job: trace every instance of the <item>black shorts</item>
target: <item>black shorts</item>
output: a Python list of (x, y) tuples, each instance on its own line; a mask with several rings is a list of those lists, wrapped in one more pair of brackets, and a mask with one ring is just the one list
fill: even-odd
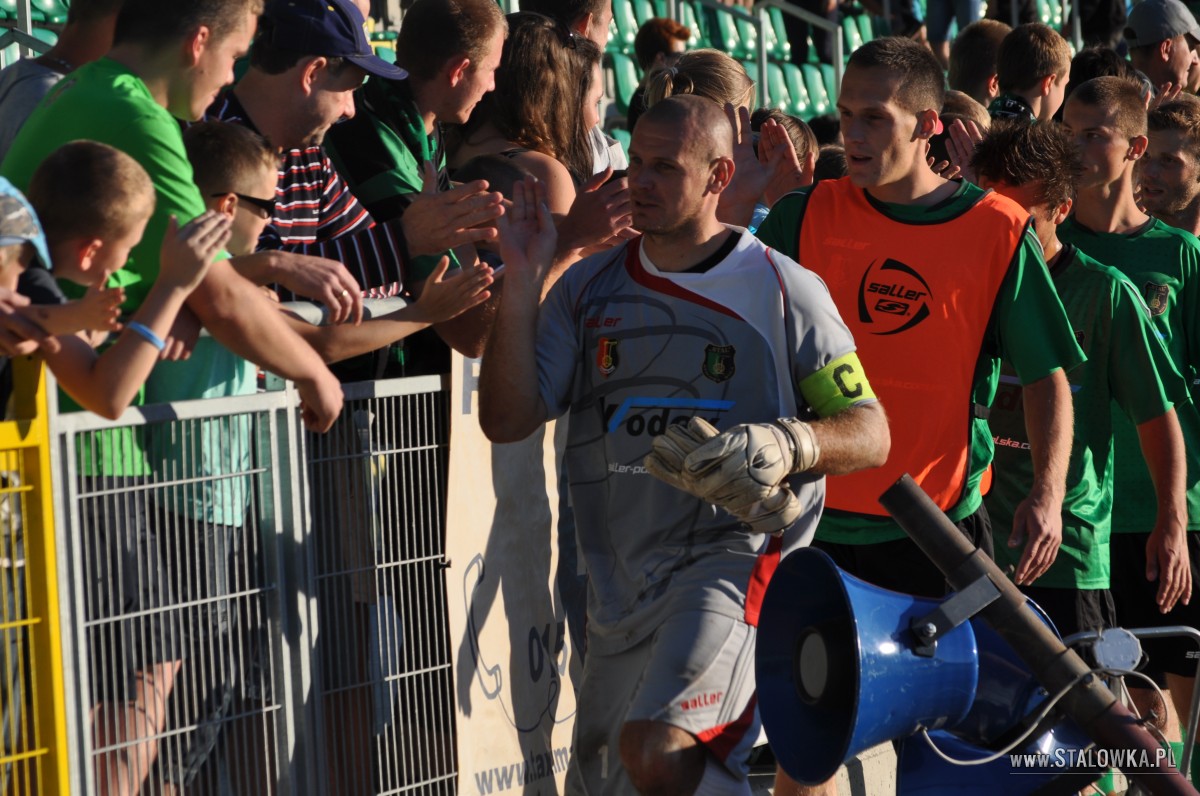
[(84, 562), (84, 598), (93, 703), (122, 701), (131, 698), (134, 675), (154, 664), (177, 660), (181, 655), (180, 638), (167, 612), (174, 601), (173, 589), (162, 559), (156, 524), (150, 522), (151, 488), (145, 479), (133, 477), (83, 477), (80, 484), (80, 517)]
[(1109, 589), (1082, 589), (1023, 586), (1019, 589), (1037, 604), (1049, 617), (1063, 638), (1080, 632), (1101, 630), (1118, 626), (1118, 622), (1113, 598)]
[[(1156, 601), (1158, 581), (1148, 581), (1145, 576), (1147, 534), (1113, 532), (1110, 545), (1111, 563), (1111, 589), (1121, 626), (1129, 629), (1178, 625), (1200, 629), (1200, 532), (1188, 532), (1187, 545), (1193, 584), (1193, 595), (1189, 605), (1177, 604), (1167, 615), (1159, 612)], [(1195, 676), (1199, 659), (1197, 645), (1191, 638), (1172, 637), (1161, 639), (1142, 639), (1142, 647), (1149, 660), (1145, 672), (1159, 681), (1164, 673), (1188, 677)], [(1136, 688), (1137, 683), (1131, 679), (1129, 685)]]
[[(895, 541), (858, 545), (815, 541), (812, 546), (829, 554), (840, 568), (852, 575), (880, 587), (907, 594), (933, 598), (942, 597), (950, 590), (943, 574), (910, 538)], [(983, 505), (979, 509), (956, 524), (972, 544), (993, 558), (993, 543), (990, 519)]]

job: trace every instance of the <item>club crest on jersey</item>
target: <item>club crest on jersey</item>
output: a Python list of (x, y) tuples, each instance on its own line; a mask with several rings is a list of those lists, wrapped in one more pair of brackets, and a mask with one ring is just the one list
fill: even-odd
[(932, 295), (929, 285), (915, 269), (894, 259), (887, 259), (880, 265), (877, 261), (872, 263), (864, 273), (860, 285), (858, 299), (858, 315), (861, 322), (869, 325), (869, 332), (878, 335), (889, 335), (901, 333), (917, 325), (930, 315), (928, 300)]
[(619, 363), (618, 346), (618, 341), (608, 338), (600, 338), (598, 342), (597, 355), (597, 366), (599, 371), (602, 376), (607, 377), (615, 371)]
[(713, 382), (720, 383), (728, 380), (734, 375), (736, 368), (734, 359), (736, 351), (734, 346), (719, 346), (710, 344), (705, 347), (705, 354), (702, 366), (702, 374)]
[(1170, 288), (1166, 285), (1147, 282), (1144, 286), (1144, 290), (1147, 306), (1152, 316), (1159, 316), (1166, 312), (1169, 304)]

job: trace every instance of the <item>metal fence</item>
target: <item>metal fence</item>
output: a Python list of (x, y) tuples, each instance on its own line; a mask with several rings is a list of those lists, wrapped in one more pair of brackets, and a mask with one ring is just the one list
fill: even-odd
[(85, 413), (53, 415), (63, 606), (71, 790), (76, 793), (319, 794), (454, 793), (455, 781), (453, 685), (445, 603), (443, 514), (448, 447), (448, 393), (441, 377), (347, 385), (344, 414), (329, 435), (308, 435), (299, 427), (294, 390), (134, 409), (113, 423)]

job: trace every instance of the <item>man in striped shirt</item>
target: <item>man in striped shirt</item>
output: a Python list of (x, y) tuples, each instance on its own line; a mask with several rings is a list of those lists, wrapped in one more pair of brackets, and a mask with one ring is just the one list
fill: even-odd
[[(398, 219), (378, 224), (350, 191), (321, 146), (326, 132), (337, 120), (354, 115), (353, 93), (368, 73), (391, 79), (404, 77), (406, 72), (372, 55), (362, 25), (362, 14), (350, 0), (294, 3), (268, 2), (260, 33), (251, 50), (251, 68), (236, 88), (219, 97), (207, 114), (210, 119), (242, 124), (260, 133), (282, 151), (275, 215), (260, 241), (260, 249), (283, 250), (342, 262), (369, 298), (415, 293), (429, 274), (412, 272), (411, 264), (416, 255), (441, 253), (462, 244), (494, 238), (494, 227), (477, 228), (501, 214), (500, 195), (484, 191), (484, 183), (472, 183), (439, 194), (433, 186), (415, 197)], [(475, 310), (437, 327), (445, 341), (470, 357), (482, 352), (489, 314)], [(243, 274), (263, 285), (276, 281), (264, 259)], [(281, 297), (291, 299), (286, 289)]]

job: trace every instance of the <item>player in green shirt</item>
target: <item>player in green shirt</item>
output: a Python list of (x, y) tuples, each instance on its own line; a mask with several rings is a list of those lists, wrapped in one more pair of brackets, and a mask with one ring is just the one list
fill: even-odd
[[(1063, 540), (1056, 563), (1026, 591), (1049, 615), (1063, 635), (1115, 626), (1116, 618), (1109, 587), (1109, 539), (1113, 492), (1113, 433), (1110, 405), (1114, 402), (1134, 423), (1145, 427), (1144, 438), (1163, 437), (1179, 448), (1183, 444), (1173, 406), (1189, 403), (1187, 386), (1154, 333), (1147, 307), (1125, 277), (1057, 239), (1057, 226), (1069, 215), (1073, 202), (1073, 179), (1083, 170), (1072, 141), (1058, 126), (1018, 123), (995, 125), (976, 147), (972, 164), (979, 183), (1015, 200), (1030, 212), (1056, 288), (1088, 360), (1068, 374), (1073, 394), (1075, 430), (1063, 507)], [(1019, 549), (1006, 543), (1013, 514), (1033, 478), (1019, 385), (1005, 364), (999, 392), (989, 420), (996, 446), (993, 486), (985, 501), (997, 527), (996, 562), (1003, 568), (1016, 565)], [(1166, 515), (1184, 513), (1184, 468), (1174, 459), (1155, 459), (1152, 450), (1143, 452), (1164, 470), (1154, 474), (1161, 510)], [(1181, 568), (1170, 588), (1181, 594), (1186, 590), (1186, 570)], [(1173, 527), (1182, 535), (1182, 525), (1161, 522), (1163, 532)]]
[[(1071, 401), (1065, 371), (1083, 361), (1033, 236), (1013, 226), (1011, 261), (995, 295), (985, 298), (992, 308), (979, 352), (956, 352), (976, 363), (970, 385), (971, 400), (980, 410), (971, 422), (961, 498), (947, 512), (974, 544), (985, 550), (991, 547), (991, 535), (978, 486), (992, 457), (992, 438), (981, 410), (992, 402), (998, 384), (1000, 355), (1012, 360), (1021, 374), (1030, 408), (1030, 433), (1038, 478), (1022, 509), (1021, 532), (1031, 536), (1018, 573), (1019, 581), (1033, 581), (1052, 564), (1060, 539), (1061, 506), (1070, 447)], [(939, 227), (972, 212), (985, 197), (978, 186), (948, 182), (932, 172), (925, 161), (927, 141), (940, 127), (938, 115), (944, 92), (943, 75), (932, 54), (912, 42), (881, 38), (854, 52), (847, 68), (838, 102), (851, 186), (862, 191), (879, 220), (923, 227), (930, 252), (954, 250), (963, 244), (959, 237), (941, 233)], [(858, 576), (907, 593), (943, 593), (944, 579), (892, 519), (832, 510), (828, 503), (817, 532), (818, 547), (837, 550), (834, 557), (844, 569), (850, 560)], [(810, 193), (801, 191), (778, 201), (757, 233), (763, 241), (821, 275), (829, 263), (806, 262), (798, 250)], [(801, 787), (779, 772), (776, 793), (836, 793), (833, 781), (814, 787)], [(858, 229), (840, 228), (827, 231), (826, 241), (850, 251), (864, 235)], [(893, 429), (907, 422), (919, 422), (911, 408), (891, 405), (880, 394)], [(854, 331), (859, 308), (841, 306), (842, 315)], [(1000, 241), (978, 240), (981, 256), (992, 256)], [(930, 355), (928, 351), (912, 351), (913, 358)]]
[[(1079, 148), (1084, 166), (1073, 216), (1059, 228), (1059, 238), (1098, 258), (1125, 274), (1146, 301), (1155, 330), (1179, 372), (1192, 379), (1200, 356), (1200, 295), (1200, 240), (1144, 214), (1135, 200), (1135, 166), (1146, 150), (1146, 112), (1136, 85), (1117, 78), (1102, 77), (1086, 82), (1073, 91), (1064, 109), (1064, 126)], [(1111, 548), (1112, 571), (1111, 588), (1121, 624), (1130, 627), (1165, 625), (1200, 626), (1200, 601), (1189, 605), (1190, 589), (1181, 592), (1171, 586), (1185, 576), (1195, 581), (1200, 557), (1200, 536), (1180, 530), (1200, 531), (1200, 417), (1193, 402), (1175, 405), (1184, 445), (1180, 450), (1169, 434), (1149, 433), (1117, 411), (1113, 418), (1116, 463)], [(1186, 719), (1194, 683), (1195, 661), (1188, 658), (1191, 642), (1180, 639), (1161, 639), (1142, 643), (1150, 658), (1149, 672), (1165, 682)], [(1165, 462), (1182, 468), (1186, 457), (1186, 509), (1156, 501), (1151, 472), (1161, 472)], [(1130, 683), (1135, 703), (1142, 710), (1151, 704), (1153, 694)], [(1168, 739), (1178, 741), (1177, 723), (1169, 714), (1166, 731)], [(1148, 468), (1142, 450), (1156, 463)]]

